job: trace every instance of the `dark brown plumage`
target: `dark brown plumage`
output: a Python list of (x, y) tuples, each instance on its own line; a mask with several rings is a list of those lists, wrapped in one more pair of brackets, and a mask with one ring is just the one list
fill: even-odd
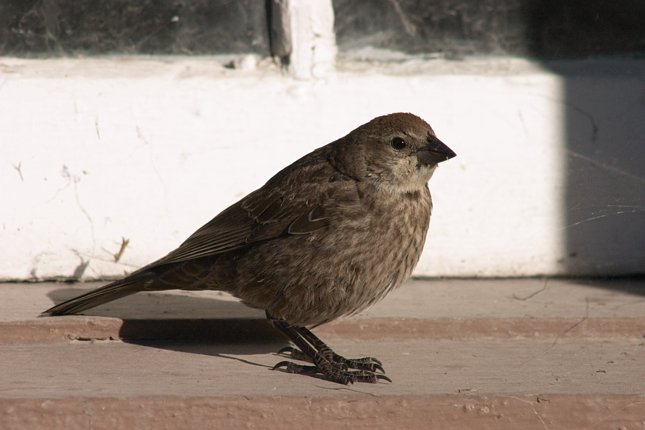
[(307, 329), (359, 311), (374, 303), (408, 279), (422, 252), (429, 223), (432, 205), (427, 183), (439, 162), (455, 157), (455, 153), (437, 139), (431, 127), (417, 116), (407, 113), (396, 113), (375, 118), (341, 138), (306, 155), (278, 173), (263, 186), (223, 211), (193, 234), (174, 251), (122, 279), (53, 307), (45, 312), (54, 315), (73, 314), (139, 291), (153, 291), (174, 289), (195, 290), (210, 289), (228, 291), (248, 305), (265, 310), (271, 321), (295, 343), (298, 349), (288, 348), (282, 351), (292, 358), (312, 361), (312, 367), (283, 361), (276, 366), (290, 372), (311, 374), (342, 383), (359, 381), (372, 383), (385, 378), (378, 360), (371, 358), (348, 360), (337, 355)]

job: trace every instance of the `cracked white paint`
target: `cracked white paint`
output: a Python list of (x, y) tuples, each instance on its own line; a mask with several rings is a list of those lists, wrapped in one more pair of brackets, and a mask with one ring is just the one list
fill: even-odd
[[(558, 76), (520, 60), (494, 60), (480, 72), (460, 72), (457, 64), (432, 63), (438, 70), (395, 75), (341, 71), (328, 80), (296, 81), (262, 62), (256, 71), (230, 71), (208, 58), (163, 60), (120, 59), (68, 60), (0, 60), (4, 84), (0, 90), (0, 211), (2, 246), (0, 250), (0, 280), (78, 276), (96, 278), (121, 275), (164, 255), (217, 213), (264, 182), (280, 168), (320, 145), (330, 142), (377, 115), (398, 111), (411, 111), (427, 119), (458, 157), (441, 165), (430, 183), (436, 205), (426, 249), (417, 269), (417, 275), (488, 276), (563, 274), (560, 196), (562, 192), (562, 123), (561, 82)], [(130, 239), (118, 262), (114, 260), (125, 238)]]

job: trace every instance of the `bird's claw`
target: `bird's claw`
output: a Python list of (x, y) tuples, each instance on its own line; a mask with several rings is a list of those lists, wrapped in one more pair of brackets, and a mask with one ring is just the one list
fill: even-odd
[(279, 355), (285, 356), (292, 359), (296, 360), (305, 361), (311, 361), (311, 359), (303, 353), (300, 350), (290, 346), (287, 346), (280, 349), (276, 354)]
[[(379, 372), (385, 375), (385, 371), (380, 360), (373, 357), (366, 357), (355, 359), (348, 359), (331, 352), (331, 354), (324, 354), (327, 360), (346, 370), (364, 370), (372, 372)], [(294, 360), (312, 362), (311, 358), (298, 349), (291, 346), (287, 346), (280, 349), (276, 354), (281, 355)]]
[(392, 382), (392, 380), (384, 374), (376, 373), (372, 371), (360, 369), (356, 370), (349, 369), (340, 363), (329, 363), (332, 365), (323, 368), (313, 365), (302, 365), (287, 361), (282, 361), (273, 366), (272, 370), (283, 370), (288, 373), (301, 374), (301, 375), (318, 376), (333, 382), (341, 383), (346, 385), (354, 382), (375, 383), (382, 381)]
[(366, 357), (355, 359), (347, 359), (337, 354), (305, 327), (292, 326), (282, 320), (272, 319), (274, 326), (280, 330), (295, 343), (295, 347), (289, 345), (279, 350), (277, 354), (295, 360), (311, 363), (306, 365), (295, 363), (291, 361), (282, 361), (274, 366), (272, 370), (282, 370), (289, 373), (303, 374), (343, 384), (358, 382), (376, 383), (382, 380), (391, 382), (391, 378), (387, 377), (380, 361), (372, 357)]

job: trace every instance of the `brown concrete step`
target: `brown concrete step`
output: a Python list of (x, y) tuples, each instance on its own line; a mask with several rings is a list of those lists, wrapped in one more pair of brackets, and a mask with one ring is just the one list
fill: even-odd
[(1, 428), (111, 428), (189, 428), (237, 428), (257, 426), (261, 428), (323, 428), (330, 425), (345, 427), (444, 428), (591, 428), (592, 424), (601, 428), (629, 428), (645, 421), (645, 342), (602, 339), (570, 339), (559, 341), (528, 339), (421, 340), (356, 342), (333, 337), (329, 341), (338, 351), (350, 356), (375, 355), (383, 361), (392, 383), (358, 384), (347, 387), (316, 379), (269, 370), (280, 358), (272, 354), (282, 344), (276, 341), (263, 344), (199, 343), (126, 343), (118, 341), (57, 343), (3, 346), (0, 350), (0, 416)]
[(530, 429), (645, 428), (645, 280), (628, 279), (611, 281), (517, 280), (413, 281), (364, 314), (315, 329), (317, 333), (340, 353), (349, 356), (373, 355), (381, 359), (393, 383), (339, 385), (313, 378), (269, 370), (280, 358), (273, 353), (286, 343), (256, 312), (219, 293), (141, 294), (93, 309), (85, 316), (38, 318), (38, 312), (93, 285), (39, 284), (0, 284), (0, 429), (205, 428), (427, 428)]
[(330, 336), (329, 342), (338, 352), (351, 357), (374, 355), (382, 361), (393, 383), (356, 384), (348, 389), (340, 385), (312, 378), (270, 370), (275, 363), (284, 359), (274, 354), (285, 342), (266, 342), (262, 344), (141, 342), (127, 343), (118, 341), (82, 342), (2, 346), (0, 360), (3, 364), (1, 398), (61, 398), (82, 396), (93, 397), (128, 397), (164, 395), (182, 396), (253, 395), (296, 395), (317, 396), (337, 390), (348, 393), (383, 395), (474, 394), (478, 395), (511, 394), (645, 394), (645, 341), (633, 341), (602, 339), (570, 339), (558, 342), (530, 339), (502, 340), (498, 339), (386, 341), (356, 342)]
[(517, 395), (509, 396), (491, 396), (435, 395), (426, 397), (410, 396), (352, 396), (342, 393), (332, 393), (322, 397), (268, 396), (177, 397), (161, 395), (153, 398), (81, 398), (61, 400), (24, 399), (2, 402), (0, 416), (4, 430), (46, 429), (57, 430), (103, 430), (126, 429), (150, 430), (169, 429), (306, 429), (317, 430), (340, 429), (423, 429), (460, 430), (467, 429), (490, 430), (508, 429), (539, 430), (639, 429), (644, 427), (643, 408), (644, 398), (632, 396), (566, 395), (534, 396)]
[[(539, 337), (571, 337), (580, 336), (637, 338), (645, 334), (645, 281), (641, 279), (627, 279), (608, 281), (519, 279), (515, 280), (450, 280), (412, 281), (372, 308), (349, 319), (343, 319), (319, 328), (320, 333), (363, 339), (389, 337), (400, 338)], [(87, 311), (81, 316), (38, 318), (39, 313), (54, 304), (101, 285), (97, 283), (75, 285), (45, 283), (41, 284), (0, 284), (3, 301), (0, 305), (0, 344), (96, 339), (176, 339), (239, 336), (240, 331), (251, 340), (256, 335), (262, 337), (271, 330), (264, 321), (263, 312), (246, 307), (227, 294), (219, 292), (182, 292), (140, 293)]]

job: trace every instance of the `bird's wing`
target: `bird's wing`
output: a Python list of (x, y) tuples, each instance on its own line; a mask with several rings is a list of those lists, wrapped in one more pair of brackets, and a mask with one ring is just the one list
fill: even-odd
[(191, 260), (223, 253), (241, 248), (257, 242), (274, 239), (285, 235), (308, 234), (327, 227), (336, 213), (339, 206), (357, 204), (358, 195), (354, 181), (348, 178), (338, 181), (331, 181), (324, 174), (326, 169), (315, 169), (311, 171), (304, 166), (294, 175), (277, 175), (261, 188), (255, 191), (225, 210), (194, 233), (175, 250), (153, 264), (154, 266)]

